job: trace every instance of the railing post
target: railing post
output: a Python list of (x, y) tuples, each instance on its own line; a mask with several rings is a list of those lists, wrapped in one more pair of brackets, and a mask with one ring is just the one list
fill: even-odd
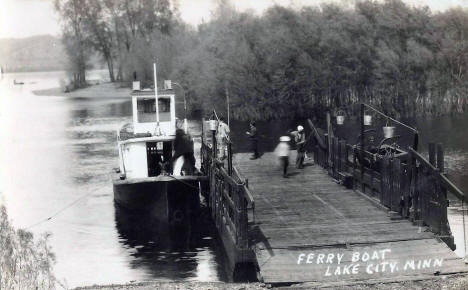
[(348, 171), (347, 169), (348, 153), (346, 143), (346, 141), (342, 140), (340, 141), (341, 155), (341, 169), (343, 172), (347, 172)]
[(212, 130), (212, 146), (213, 144), (212, 148), (213, 150), (212, 153), (214, 163), (216, 161), (217, 153), (217, 148), (216, 135), (216, 131)]
[(364, 153), (365, 144), (364, 131), (364, 115), (365, 107), (364, 103), (361, 103), (360, 121), (361, 133), (361, 160), (360, 164), (361, 170), (361, 189), (364, 194), (365, 192), (365, 183), (363, 182), (364, 178)]
[(353, 146), (353, 175), (352, 173), (353, 177), (353, 190), (356, 190), (357, 179), (356, 174), (356, 152), (357, 148)]
[(205, 161), (204, 159), (203, 152), (204, 138), (205, 138), (204, 134), (204, 130), (205, 120), (203, 116), (202, 120), (201, 133), (201, 142), (202, 146), (200, 148), (200, 156), (201, 160), (200, 161), (202, 170), (206, 173), (206, 170), (204, 168), (205, 164), (204, 166)]
[(400, 210), (400, 205), (402, 193), (401, 188), (401, 172), (402, 168), (400, 159), (396, 158), (395, 158), (392, 163), (393, 163), (392, 177), (393, 181), (392, 192), (393, 192), (392, 203), (392, 210), (396, 212)]
[(324, 152), (323, 164), (325, 165), (324, 168), (327, 169), (328, 173), (330, 173), (329, 158), (330, 151), (329, 149), (330, 147), (329, 142), (328, 133), (325, 133), (324, 135), (325, 139), (326, 149), (323, 150)]
[(440, 173), (444, 173), (444, 153), (441, 142), (440, 144), (439, 142), (437, 145), (437, 168), (439, 169)]
[(436, 155), (435, 144), (433, 143), (429, 143), (429, 163), (434, 166), (436, 166)]

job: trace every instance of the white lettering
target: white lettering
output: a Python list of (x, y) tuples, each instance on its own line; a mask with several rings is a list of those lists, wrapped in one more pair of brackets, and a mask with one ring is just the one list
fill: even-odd
[(325, 256), (325, 254), (319, 254), (317, 258), (317, 264), (324, 263), (323, 260)]
[(348, 275), (352, 274), (350, 272), (350, 268), (354, 265), (352, 264), (348, 265), (346, 267), (346, 264), (343, 268), (343, 274), (348, 274)]
[(443, 258), (441, 259), (435, 259), (434, 262), (433, 267), (439, 266), (441, 267), (443, 262)]
[(403, 269), (406, 271), (407, 269), (412, 268), (410, 269), (415, 270), (415, 267), (414, 260), (408, 260), (410, 261), (406, 261), (406, 262)]
[(379, 259), (379, 256), (378, 251), (374, 251), (371, 259), (373, 260), (378, 259)]
[(355, 264), (357, 265), (354, 265), (352, 270), (352, 274), (358, 274), (359, 266), (359, 264)]
[(344, 256), (344, 254), (337, 254), (338, 265), (339, 264), (340, 264), (342, 259)]
[(335, 275), (341, 275), (341, 271), (339, 266), (338, 266), (335, 271), (334, 274)]
[(297, 264), (300, 264), (302, 260), (305, 255), (306, 254), (302, 253), (298, 256), (298, 259)]
[(430, 268), (431, 266), (431, 259), (427, 260), (424, 260), (423, 263), (422, 267), (423, 269), (426, 268)]
[(366, 273), (371, 274), (373, 274), (373, 270), (372, 272), (371, 267), (374, 265), (372, 264), (368, 264), (368, 266), (366, 268)]
[(370, 256), (367, 252), (363, 252), (365, 253), (363, 254), (361, 259), (362, 259), (363, 262), (365, 262), (369, 260)]
[(353, 252), (352, 258), (352, 262), (356, 262), (359, 261), (360, 253), (358, 252)]
[(391, 272), (393, 273), (396, 269), (397, 262), (392, 262), (394, 263), (390, 262), (389, 266), (390, 265)]
[(383, 249), (385, 250), (380, 250), (382, 256), (381, 259), (384, 260), (385, 258), (386, 251), (387, 252), (391, 252), (391, 249)]

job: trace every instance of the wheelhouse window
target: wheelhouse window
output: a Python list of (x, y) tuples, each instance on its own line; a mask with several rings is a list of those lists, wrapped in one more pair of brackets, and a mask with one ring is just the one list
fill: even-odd
[[(138, 123), (152, 122), (156, 122), (156, 107), (154, 98), (143, 99), (137, 99)], [(161, 122), (168, 121), (171, 119), (170, 112), (170, 99), (164, 98), (158, 98), (159, 114), (159, 118)]]

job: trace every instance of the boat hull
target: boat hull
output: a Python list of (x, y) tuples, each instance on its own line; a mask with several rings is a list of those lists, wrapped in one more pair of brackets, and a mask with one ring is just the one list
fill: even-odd
[(199, 191), (199, 183), (205, 182), (204, 177), (195, 176), (171, 177), (167, 176), (163, 177), (154, 177), (131, 180), (121, 180), (116, 173), (113, 179), (114, 200), (116, 205), (128, 211), (146, 212), (161, 222), (171, 224), (185, 223), (190, 220), (192, 215), (197, 214), (200, 202)]

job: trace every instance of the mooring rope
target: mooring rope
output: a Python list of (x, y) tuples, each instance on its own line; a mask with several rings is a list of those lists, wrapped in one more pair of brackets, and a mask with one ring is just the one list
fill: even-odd
[(62, 213), (62, 212), (78, 203), (79, 201), (85, 198), (101, 189), (102, 189), (107, 186), (102, 186), (80, 197), (64, 207), (59, 210), (50, 216), (44, 219), (40, 220), (40, 221), (25, 228), (23, 229), (28, 230), (50, 220)]

